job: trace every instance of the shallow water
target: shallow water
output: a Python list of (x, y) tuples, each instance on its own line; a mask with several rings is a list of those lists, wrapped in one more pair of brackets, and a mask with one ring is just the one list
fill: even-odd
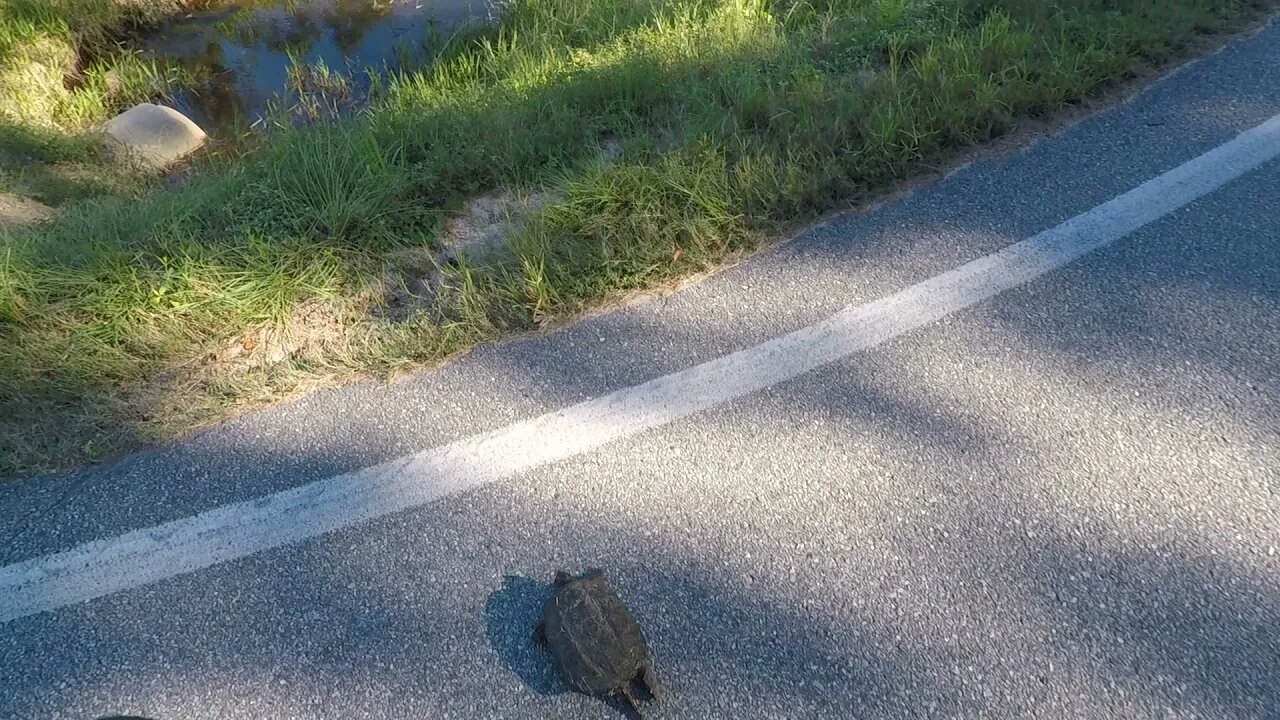
[(192, 2), (188, 14), (171, 20), (137, 41), (143, 55), (181, 63), (195, 80), (171, 100), (173, 105), (213, 135), (227, 135), (261, 122), (270, 110), (278, 110), (297, 120), (346, 112), (366, 101), (373, 78), (423, 60), (463, 26), (492, 21), (497, 3), (489, 0), (249, 0)]

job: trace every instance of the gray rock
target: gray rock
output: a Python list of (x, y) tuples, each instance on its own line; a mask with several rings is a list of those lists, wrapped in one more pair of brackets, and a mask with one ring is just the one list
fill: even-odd
[(174, 109), (148, 103), (143, 103), (133, 107), (103, 125), (103, 132), (109, 149), (128, 161), (137, 163), (146, 169), (162, 170), (183, 159), (202, 146), (207, 137), (206, 133), (189, 119)]

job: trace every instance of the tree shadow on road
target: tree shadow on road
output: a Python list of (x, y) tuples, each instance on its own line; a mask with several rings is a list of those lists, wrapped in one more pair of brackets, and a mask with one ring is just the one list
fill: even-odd
[[(608, 709), (596, 701), (565, 692), (529, 637), (550, 590), (544, 581), (561, 564), (603, 563), (647, 632), (670, 696), (645, 709), (653, 717), (736, 717), (749, 705), (758, 717), (860, 717), (1027, 716), (1030, 695), (1068, 715), (1103, 709), (1102, 695), (1123, 688), (1195, 714), (1264, 720), (1280, 700), (1269, 680), (1280, 675), (1280, 588), (1231, 557), (1198, 555), (1189, 547), (1147, 548), (1119, 536), (1102, 521), (1083, 530), (1033, 486), (1059, 469), (1034, 446), (984, 423), (982, 415), (942, 407), (929, 392), (898, 392), (889, 366), (868, 376), (823, 370), (824, 394), (806, 396), (805, 427), (793, 428), (767, 403), (718, 420), (748, 428), (742, 456), (768, 459), (769, 430), (800, 433), (829, 452), (871, 447), (920, 467), (924, 482), (874, 478), (895, 469), (873, 454), (817, 469), (769, 466), (747, 486), (734, 482), (741, 468), (687, 466), (677, 487), (658, 485), (669, 467), (551, 468), (532, 480), (476, 490), (381, 522), (318, 537), (301, 548), (266, 553), (47, 615), (20, 620), (3, 629), (30, 638), (0, 662), (0, 683), (58, 714), (110, 696), (171, 715), (212, 696), (229, 717), (255, 702), (323, 717), (337, 698), (357, 717), (415, 712), (425, 705), (458, 713), (595, 718)], [(30, 699), (57, 667), (72, 688), (66, 697)], [(750, 528), (723, 525), (743, 501), (765, 508)], [(642, 489), (634, 497), (596, 496), (583, 489), (622, 481)], [(856, 518), (844, 528), (824, 526), (824, 506)], [(69, 661), (88, 642), (99, 651), (98, 665)], [(1004, 656), (1051, 664), (1056, 670), (1006, 666)], [(1012, 506), (982, 493), (988, 484), (1018, 501)], [(883, 514), (860, 502), (869, 495), (889, 507)], [(971, 489), (964, 478), (985, 475), (985, 485)]]
[[(13, 624), (33, 641), (0, 662), (0, 687), (33, 688), (65, 666), (76, 693), (65, 706), (88, 702), (102, 686), (143, 701), (155, 690), (146, 681), (169, 677), (169, 692), (276, 693), (278, 702), (304, 704), (318, 686), (357, 696), (364, 688), (417, 688), (434, 708), (478, 707), (477, 714), (592, 716), (600, 708), (567, 694), (529, 637), (550, 588), (542, 581), (562, 558), (581, 564), (606, 559), (654, 644), (660, 668), (679, 667), (671, 703), (657, 703), (654, 716), (735, 717), (718, 695), (735, 694), (756, 705), (756, 716), (889, 718), (1117, 714), (1109, 702), (1123, 693), (1186, 716), (1272, 720), (1280, 703), (1280, 587), (1258, 557), (1228, 545), (1221, 525), (1158, 528), (1165, 510), (1192, 523), (1211, 515), (1219, 477), (1211, 476), (1190, 500), (1161, 498), (1158, 485), (1128, 494), (1141, 522), (1117, 523), (1089, 484), (1139, 484), (1146, 478), (1104, 477), (1108, 466), (1067, 467), (1069, 460), (1095, 461), (1030, 441), (1025, 426), (999, 426), (1019, 411), (952, 390), (983, 375), (941, 353), (930, 356), (954, 375), (926, 376), (890, 352), (816, 371), (824, 390), (716, 409), (700, 418), (747, 428), (737, 458), (786, 481), (743, 488), (741, 467), (680, 467), (682, 496), (662, 498), (661, 468), (592, 466), (554, 498), (495, 485), (404, 514), (410, 520), (380, 545), (365, 525), (309, 541), (302, 566), (282, 568), (277, 550), (77, 607)], [(1275, 243), (1234, 249), (1250, 259), (1243, 275), (1211, 247), (1188, 265), (1217, 274), (1158, 273), (1112, 278), (1127, 290), (1071, 312), (1026, 312), (1031, 303), (991, 303), (977, 309), (993, 331), (959, 350), (999, 370), (995, 377), (1054, 381), (1055, 395), (1035, 396), (1056, 413), (1077, 402), (1090, 449), (1117, 447), (1114, 422), (1143, 416), (1121, 383), (1159, 366), (1172, 413), (1192, 420), (1215, 396), (1194, 383), (1167, 380), (1179, 366), (1274, 388), (1276, 366), (1248, 360), (1268, 338), (1257, 338), (1224, 359), (1221, 332), (1244, 308), (1264, 313), (1266, 269), (1276, 267)], [(697, 338), (649, 307), (586, 321), (555, 334), (476, 354), (504, 352), (539, 403), (555, 408), (695, 362)], [(170, 491), (154, 495), (176, 518), (207, 507), (360, 467), (403, 452), (400, 426), (389, 422), (375, 449), (314, 442), (315, 427), (287, 427), (265, 441), (242, 428), (239, 443), (192, 443), (170, 452), (224, 482), (212, 491), (174, 472)], [(628, 366), (581, 369), (561, 356), (566, 336), (590, 347), (601, 335), (596, 322), (658, 340), (632, 347)], [(801, 262), (891, 264), (897, 246), (801, 241), (763, 262)], [(637, 485), (662, 523), (637, 521), (638, 510), (572, 492), (593, 483)], [(1233, 399), (1236, 428), (1274, 432), (1275, 395), (1262, 392)], [(824, 468), (793, 468), (759, 447), (791, 432), (826, 456)], [(1170, 317), (1158, 297), (1181, 286), (1217, 300), (1196, 316)], [(98, 648), (146, 647), (134, 657), (105, 657), (98, 667), (66, 661), (90, 638)], [(422, 581), (434, 555), (468, 558), (464, 574), (445, 584)], [(750, 527), (727, 527), (716, 511), (752, 502), (765, 505)], [(1001, 246), (1026, 235), (1027, 227), (997, 228), (969, 219), (967, 227)], [(814, 522), (825, 504), (851, 516), (860, 536)], [(126, 460), (138, 475), (163, 475), (172, 465), (155, 456)], [(140, 626), (122, 621), (135, 605), (171, 608)], [(430, 528), (434, 551), (408, 559), (386, 548), (414, 547)], [(386, 391), (421, 394), (449, 370)], [(515, 486), (551, 484), (571, 462)], [(306, 650), (280, 668), (280, 654), (301, 636)], [(405, 710), (391, 690), (364, 702)], [(316, 622), (271, 611), (292, 606), (320, 615)], [(1102, 363), (1112, 371), (1100, 378), (1072, 372)], [(1154, 528), (1172, 538), (1162, 547), (1138, 532)], [(259, 675), (281, 679), (280, 689), (253, 685)], [(190, 595), (204, 588), (208, 605), (191, 607)], [(1137, 252), (1127, 243), (1116, 244), (1111, 259)], [(1201, 514), (1164, 503), (1203, 503)], [(829, 546), (803, 547), (821, 532)], [(68, 510), (69, 526), (91, 512)], [(1040, 282), (1013, 293), (1046, 291)], [(1044, 667), (1015, 667), (1025, 657)]]

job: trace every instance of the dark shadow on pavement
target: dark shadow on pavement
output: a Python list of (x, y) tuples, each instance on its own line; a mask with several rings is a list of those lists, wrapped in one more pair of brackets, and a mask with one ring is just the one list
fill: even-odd
[(549, 655), (533, 641), (534, 629), (539, 623), (543, 607), (553, 592), (549, 584), (518, 575), (508, 575), (503, 578), (503, 585), (489, 596), (485, 609), (485, 617), (488, 641), (504, 667), (521, 679), (524, 684), (539, 695), (548, 696), (565, 692), (566, 688), (556, 674)]

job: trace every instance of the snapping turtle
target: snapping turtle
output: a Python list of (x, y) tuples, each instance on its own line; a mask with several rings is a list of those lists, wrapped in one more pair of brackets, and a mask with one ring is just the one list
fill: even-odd
[(605, 580), (601, 570), (593, 568), (576, 578), (565, 571), (557, 572), (554, 579), (555, 593), (547, 604), (534, 638), (551, 651), (558, 670), (572, 690), (598, 697), (618, 697), (627, 701), (638, 714), (639, 706), (631, 686), (638, 681), (656, 700), (658, 688), (642, 631), (625, 605)]

